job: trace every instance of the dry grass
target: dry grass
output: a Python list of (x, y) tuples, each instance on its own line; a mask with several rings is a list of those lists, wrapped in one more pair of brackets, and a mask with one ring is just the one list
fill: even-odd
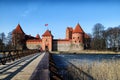
[(120, 54), (120, 50), (119, 52), (109, 51), (105, 50), (107, 51), (103, 51), (93, 50), (84, 50), (76, 51), (72, 50), (74, 51), (52, 51), (50, 52), (56, 54), (65, 53), (69, 53), (74, 54), (72, 53), (81, 54)]
[(71, 62), (85, 72), (91, 75), (91, 77), (92, 75), (94, 79), (99, 80), (120, 80), (120, 60), (112, 60), (108, 61), (104, 60), (100, 62), (96, 62), (90, 63), (86, 62), (82, 63), (83, 64), (73, 61), (71, 61)]

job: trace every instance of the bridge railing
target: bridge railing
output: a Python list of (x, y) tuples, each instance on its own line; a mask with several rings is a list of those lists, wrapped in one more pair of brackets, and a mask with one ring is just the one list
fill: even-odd
[(37, 50), (8, 50), (6, 51), (0, 51), (0, 56), (1, 54), (0, 60), (0, 64), (4, 65), (8, 62), (15, 61), (13, 60), (19, 59), (24, 56), (25, 56), (36, 53), (37, 52), (39, 51)]

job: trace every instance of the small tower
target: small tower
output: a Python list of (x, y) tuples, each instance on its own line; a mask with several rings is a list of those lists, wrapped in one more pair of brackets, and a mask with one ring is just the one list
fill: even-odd
[(16, 50), (17, 49), (21, 49), (25, 48), (25, 34), (22, 29), (19, 23), (16, 28), (13, 30), (12, 35), (12, 43)]
[(72, 42), (78, 44), (78, 43), (82, 43), (83, 45), (84, 41), (84, 32), (80, 25), (78, 24), (80, 23), (78, 23), (73, 31), (72, 36)]
[(71, 27), (67, 27), (66, 32), (66, 39), (72, 39), (72, 34), (73, 28)]
[(41, 39), (39, 34), (37, 34), (36, 37), (36, 39)]
[(44, 34), (42, 36), (42, 49), (45, 50), (52, 51), (52, 46), (53, 34), (52, 36), (51, 31), (47, 30), (46, 30)]

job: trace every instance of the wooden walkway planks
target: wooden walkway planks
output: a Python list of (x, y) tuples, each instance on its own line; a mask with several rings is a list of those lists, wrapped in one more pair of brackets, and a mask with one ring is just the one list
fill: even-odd
[(29, 80), (30, 77), (36, 68), (39, 63), (42, 59), (45, 54), (45, 53), (40, 54), (42, 53), (37, 53), (41, 55), (39, 56), (28, 65), (16, 75), (10, 80)]
[(50, 80), (49, 75), (49, 53), (46, 52), (42, 59), (39, 63), (37, 67), (33, 73), (30, 78), (30, 80)]

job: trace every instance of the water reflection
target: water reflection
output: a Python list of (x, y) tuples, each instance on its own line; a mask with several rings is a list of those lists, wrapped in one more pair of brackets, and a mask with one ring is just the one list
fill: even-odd
[(67, 61), (71, 62), (82, 63), (91, 63), (95, 61), (99, 62), (105, 60), (107, 61), (120, 59), (120, 55), (118, 54), (53, 54), (53, 58), (54, 58), (56, 64), (60, 67), (65, 67), (67, 65)]

